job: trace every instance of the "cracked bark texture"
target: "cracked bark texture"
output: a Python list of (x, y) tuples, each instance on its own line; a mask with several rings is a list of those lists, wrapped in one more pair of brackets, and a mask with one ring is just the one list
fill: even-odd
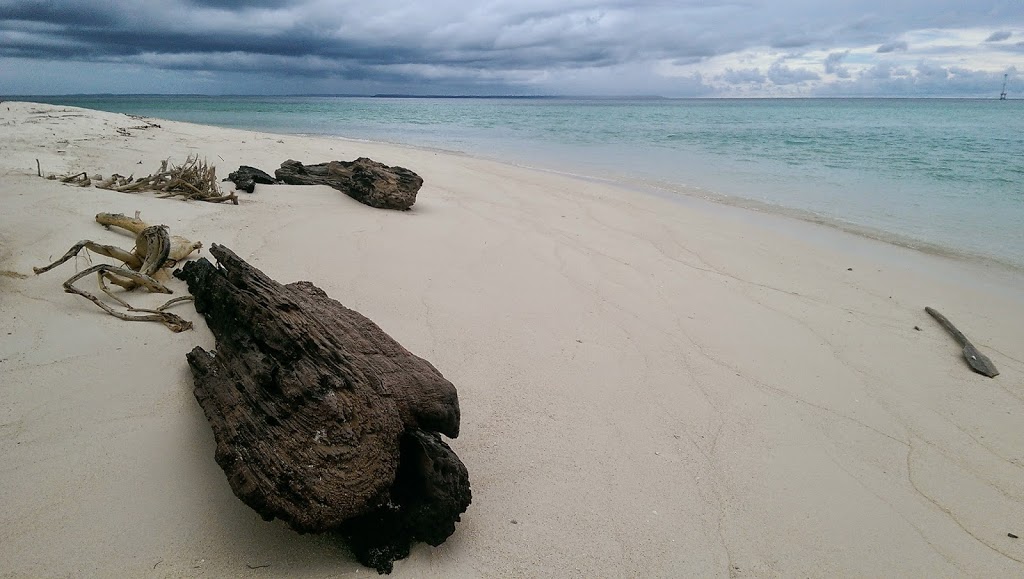
[(467, 469), (437, 432), (455, 438), (459, 430), (459, 409), (456, 389), (430, 363), (409, 352), (366, 317), (341, 305), (310, 282), (279, 284), (224, 247), (214, 244), (210, 250), (220, 264), (216, 266), (204, 259), (188, 263), (174, 274), (186, 282), (218, 343), (215, 353), (197, 347), (186, 356), (196, 381), (194, 393), (212, 427), (217, 445), (215, 456), (236, 495), (266, 519), (280, 518), (299, 532), (337, 532), (347, 537), (359, 561), (388, 573), (394, 559), (406, 556), (413, 540), (438, 545), (450, 536), (471, 498)]
[(423, 183), (423, 179), (413, 171), (399, 166), (388, 166), (365, 157), (361, 157), (351, 162), (335, 161), (307, 166), (296, 160), (287, 160), (275, 172), (275, 178), (285, 183), (295, 185), (326, 185), (336, 189), (367, 205), (378, 208), (405, 210), (410, 208), (416, 202), (416, 195)]

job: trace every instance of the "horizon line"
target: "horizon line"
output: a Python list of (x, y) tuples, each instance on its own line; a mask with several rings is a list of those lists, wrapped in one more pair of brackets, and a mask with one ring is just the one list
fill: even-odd
[(274, 98), (297, 97), (406, 99), (432, 99), (553, 100), (827, 100), (850, 99), (886, 99), (899, 100), (922, 99), (965, 100), (1023, 100), (1020, 98), (1012, 98), (1000, 99), (998, 95), (994, 96), (916, 95), (831, 95), (809, 96), (681, 96), (677, 97), (657, 95), (581, 95), (559, 94), (524, 95), (451, 94), (376, 93), (372, 94), (346, 93), (300, 93), (278, 94), (210, 93), (54, 93), (52, 94), (22, 94), (0, 95), (0, 101), (28, 98), (93, 97), (196, 97), (219, 98)]

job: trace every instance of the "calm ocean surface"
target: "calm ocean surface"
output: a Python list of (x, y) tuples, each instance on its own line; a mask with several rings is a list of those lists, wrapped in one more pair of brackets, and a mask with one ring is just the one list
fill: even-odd
[(99, 97), (37, 97), (33, 100), (214, 125), (281, 133), (329, 135), (432, 147), (521, 164), (614, 180), (679, 193), (690, 193), (802, 216), (898, 243), (967, 256), (979, 256), (1024, 269), (1024, 100), (864, 99), (668, 100), (458, 99), (308, 97), (103, 96)]

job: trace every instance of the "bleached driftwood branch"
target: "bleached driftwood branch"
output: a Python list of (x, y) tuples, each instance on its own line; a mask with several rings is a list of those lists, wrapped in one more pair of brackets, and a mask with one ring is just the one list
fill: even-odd
[[(37, 275), (44, 273), (75, 257), (83, 249), (121, 261), (124, 265), (101, 264), (93, 266), (74, 275), (63, 283), (65, 292), (79, 295), (88, 299), (109, 314), (125, 321), (159, 321), (176, 333), (192, 328), (192, 323), (164, 310), (174, 305), (193, 298), (189, 296), (175, 298), (155, 309), (135, 308), (109, 290), (107, 281), (129, 291), (142, 286), (150, 292), (172, 294), (171, 290), (153, 277), (162, 268), (172, 267), (202, 246), (201, 242), (193, 242), (181, 236), (170, 236), (165, 225), (150, 226), (142, 221), (138, 213), (132, 218), (119, 214), (101, 213), (96, 216), (96, 221), (106, 227), (116, 226), (136, 234), (136, 246), (130, 251), (111, 245), (100, 244), (90, 240), (83, 240), (72, 246), (61, 258), (46, 266), (33, 269)], [(116, 310), (97, 296), (73, 286), (76, 281), (93, 273), (97, 274), (98, 284), (102, 292), (130, 312), (143, 312), (142, 316)]]

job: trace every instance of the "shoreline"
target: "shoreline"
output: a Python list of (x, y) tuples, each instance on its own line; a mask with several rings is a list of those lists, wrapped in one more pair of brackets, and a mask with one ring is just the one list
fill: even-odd
[[(970, 267), (1000, 270), (1007, 274), (1024, 275), (1024, 266), (979, 253), (964, 252), (945, 246), (862, 225), (810, 211), (717, 192), (697, 186), (680, 185), (653, 180), (636, 182), (624, 175), (617, 177), (602, 177), (568, 171), (560, 171), (540, 166), (511, 162), (485, 156), (476, 156), (468, 152), (435, 149), (439, 152), (466, 156), (598, 183), (603, 183), (631, 190), (641, 194), (652, 195), (684, 203), (702, 203), (741, 210), (756, 215), (764, 215), (806, 225), (821, 227), (902, 249), (910, 250), (927, 255), (953, 260)], [(422, 148), (412, 145), (382, 141), (378, 141), (383, 144), (414, 148)], [(421, 147), (427, 150), (435, 150), (428, 147)]]
[[(0, 146), (0, 316), (9, 321), (0, 349), (0, 490), (0, 566), (14, 576), (283, 576), (368, 576), (331, 537), (295, 534), (279, 521), (268, 523), (234, 497), (213, 457), (213, 436), (193, 393), (185, 352), (216, 346), (202, 319), (188, 304), (174, 309), (197, 327), (174, 335), (158, 324), (123, 322), (61, 289), (61, 281), (90, 263), (83, 257), (39, 277), (30, 273), (83, 238), (123, 246), (132, 242), (93, 223), (99, 211), (133, 213), (204, 244), (221, 243), (281, 283), (308, 280), (345, 305), (367, 316), (410, 351), (428, 360), (459, 389), (462, 434), (450, 443), (469, 469), (474, 501), (449, 540), (438, 548), (420, 545), (395, 565), (395, 577), (650, 576), (1015, 576), (1024, 570), (1024, 529), (1024, 430), (1024, 287), (1018, 274), (894, 246), (822, 226), (706, 201), (642, 194), (624, 187), (474, 157), (400, 146), (266, 133), (168, 121), (156, 129), (117, 131), (138, 123), (125, 115), (46, 105), (3, 103), (0, 124), (7, 136)], [(150, 173), (164, 158), (179, 161), (192, 152), (216, 161), (222, 177), (242, 163), (271, 170), (287, 158), (313, 162), (362, 156), (413, 170), (425, 179), (417, 201), (408, 213), (369, 208), (328, 187), (259, 186), (236, 207), (69, 186), (36, 177), (35, 158), (46, 172)], [(946, 314), (1003, 372), (993, 380), (970, 373), (956, 344), (923, 310), (928, 305)], [(133, 304), (163, 303), (167, 296), (132, 293)]]
[[(905, 250), (954, 262), (977, 273), (994, 272), (998, 277), (1009, 278), (1020, 277), (1024, 282), (1024, 267), (992, 256), (958, 251), (952, 248), (861, 225), (810, 211), (717, 192), (697, 186), (683, 185), (654, 180), (631, 180), (628, 175), (601, 176), (506, 160), (456, 149), (448, 149), (395, 141), (355, 138), (341, 135), (308, 133), (293, 133), (231, 127), (148, 117), (157, 121), (251, 133), (255, 135), (275, 135), (343, 142), (347, 144), (392, 147), (411, 151), (451, 155), (615, 187), (692, 206), (704, 204), (703, 210), (737, 209), (748, 218), (767, 217), (797, 226), (794, 232), (809, 240), (821, 237), (814, 233), (815, 228), (822, 228), (835, 233), (851, 235), (859, 239), (880, 243), (895, 249)], [(48, 106), (66, 106), (73, 109), (80, 108), (68, 105), (50, 105), (43, 103), (30, 103)], [(103, 111), (86, 108), (82, 110), (107, 113)], [(126, 113), (108, 113), (118, 115)]]
[(325, 135), (310, 133), (276, 133), (271, 131), (267, 133), (312, 138), (321, 138), (357, 144), (374, 144), (460, 156), (597, 183), (618, 187), (683, 203), (703, 203), (736, 209), (755, 215), (766, 215), (806, 225), (821, 227), (891, 246), (958, 262), (968, 267), (983, 270), (995, 270), (1011, 276), (1024, 276), (1024, 266), (979, 253), (959, 251), (953, 248), (805, 210), (734, 195), (719, 193), (705, 188), (654, 180), (637, 180), (625, 175), (605, 177), (506, 160), (456, 149), (425, 146), (395, 141), (353, 138), (339, 135)]
[[(722, 204), (736, 206), (759, 212), (768, 212), (839, 229), (852, 234), (932, 254), (942, 255), (1024, 273), (1024, 262), (1017, 258), (1012, 246), (988, 241), (976, 244), (970, 240), (969, 233), (962, 232), (952, 237), (923, 232), (908, 235), (893, 222), (862, 224), (872, 220), (862, 214), (846, 217), (829, 215), (827, 210), (798, 208), (799, 202), (788, 202), (778, 199), (771, 201), (762, 199), (756, 187), (722, 193), (725, 189), (695, 185), (670, 177), (653, 175), (647, 169), (633, 174), (625, 172), (608, 172), (580, 163), (580, 159), (571, 159), (566, 170), (554, 162), (545, 163), (543, 158), (530, 159), (529, 155), (510, 154), (510, 159), (502, 158), (513, 150), (497, 148), (484, 155), (458, 147), (447, 147), (419, 141), (423, 138), (411, 134), (402, 140), (391, 139), (381, 135), (360, 138), (337, 134), (278, 129), (257, 126), (237, 130), (263, 131), (274, 134), (327, 138), (357, 142), (379, 142), (388, 146), (413, 148), (472, 157), (526, 168), (591, 179), (602, 180), (645, 193), (654, 190), (687, 197), (695, 197)], [(215, 126), (235, 128), (231, 123), (223, 123)], [(162, 95), (149, 95), (158, 100)], [(258, 95), (246, 98), (263, 98)]]

